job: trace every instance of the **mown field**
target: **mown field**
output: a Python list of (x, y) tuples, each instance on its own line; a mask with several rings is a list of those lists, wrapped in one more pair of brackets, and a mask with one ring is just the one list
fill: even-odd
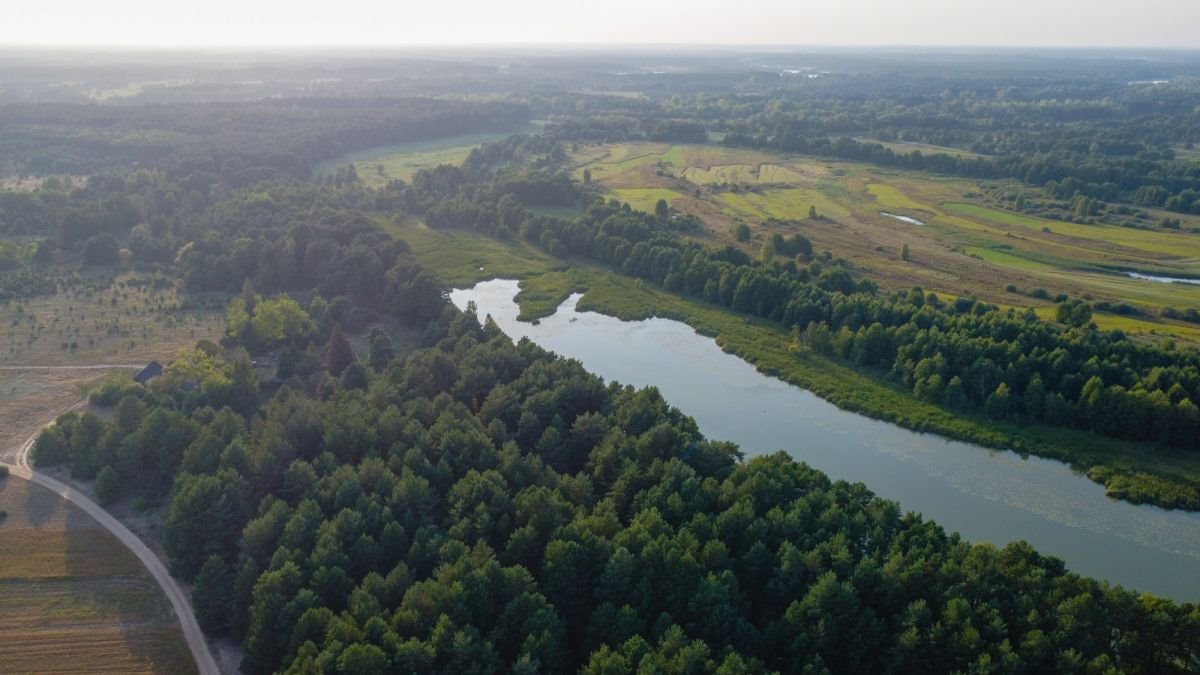
[[(573, 155), (573, 169), (579, 178), (586, 169), (607, 195), (648, 211), (662, 198), (675, 210), (698, 215), (709, 228), (701, 237), (735, 244), (730, 229), (738, 221), (750, 225), (755, 236), (743, 246), (754, 253), (773, 232), (800, 232), (812, 240), (817, 251), (828, 250), (885, 288), (904, 289), (919, 286), (951, 296), (973, 295), (1003, 305), (1048, 310), (1060, 294), (1117, 306), (1127, 302), (1125, 313), (1096, 313), (1097, 324), (1147, 336), (1164, 335), (1192, 342), (1200, 340), (1200, 326), (1161, 317), (1162, 309), (1200, 307), (1200, 287), (1133, 279), (1124, 274), (1125, 269), (1178, 277), (1200, 277), (1200, 235), (1185, 230), (1200, 226), (1200, 217), (1181, 216), (1183, 231), (1051, 220), (1011, 211), (987, 194), (1020, 188), (1008, 183), (981, 185), (970, 181), (874, 168), (865, 165), (714, 146), (628, 143), (582, 147)], [(904, 222), (885, 213), (919, 220), (921, 225)], [(909, 261), (900, 259), (904, 243), (910, 248)], [(1162, 215), (1153, 210), (1143, 217), (1150, 222)], [(809, 219), (809, 207), (815, 207), (821, 218)]]
[(418, 170), (436, 167), (441, 164), (460, 164), (474, 148), (485, 142), (500, 140), (518, 131), (505, 132), (466, 134), (437, 139), (379, 147), (353, 153), (349, 153), (321, 163), (314, 167), (314, 174), (318, 176), (330, 174), (347, 165), (353, 165), (362, 183), (370, 187), (380, 187), (393, 180), (411, 181), (412, 177)]
[(158, 586), (133, 555), (88, 516), (49, 491), (11, 476), (0, 480), (0, 508), (9, 514), (0, 524), (0, 670), (7, 673), (193, 673), (196, 669), (171, 608)]
[(659, 316), (686, 322), (700, 333), (715, 337), (722, 348), (750, 362), (764, 372), (814, 392), (838, 406), (915, 429), (995, 447), (1012, 448), (1067, 462), (1105, 486), (1110, 494), (1133, 500), (1181, 504), (1194, 503), (1200, 491), (1200, 458), (1184, 452), (1158, 450), (1151, 452), (1136, 444), (1103, 438), (1083, 431), (1037, 425), (996, 423), (977, 416), (960, 414), (917, 400), (910, 393), (833, 359), (790, 349), (791, 337), (783, 327), (768, 321), (745, 317), (708, 303), (679, 296), (581, 260), (560, 260), (520, 241), (503, 242), (471, 232), (433, 230), (416, 221), (400, 223), (380, 220), (391, 234), (408, 242), (421, 264), (452, 286), (463, 287), (491, 278), (517, 278), (522, 280), (518, 301), (524, 321), (550, 316), (571, 293), (584, 292), (578, 309), (597, 311), (628, 320)]

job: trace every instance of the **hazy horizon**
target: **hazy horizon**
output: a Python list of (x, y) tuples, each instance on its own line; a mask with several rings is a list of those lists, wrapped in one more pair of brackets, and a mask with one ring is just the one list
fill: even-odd
[(0, 47), (158, 48), (303, 48), (504, 46), (509, 47), (855, 47), (1044, 48), (1198, 48), (1195, 26), (1200, 25), (1200, 3), (1183, 0), (1144, 0), (1136, 4), (1123, 0), (1012, 0), (1006, 3), (942, 0), (911, 0), (907, 3), (843, 0), (839, 4), (751, 0), (736, 5), (705, 0), (665, 0), (654, 3), (620, 0), (583, 5), (537, 0), (486, 3), (479, 0), (406, 6), (373, 0), (338, 14), (326, 2), (269, 0), (252, 3), (214, 0), (201, 6), (145, 0), (113, 0), (110, 4), (65, 0), (26, 7), (0, 26)]

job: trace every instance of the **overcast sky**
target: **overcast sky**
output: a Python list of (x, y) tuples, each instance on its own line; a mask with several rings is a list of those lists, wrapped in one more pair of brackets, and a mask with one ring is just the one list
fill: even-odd
[(1200, 47), (1200, 0), (448, 0), (360, 0), (348, 2), (301, 0), (43, 0), (11, 3), (0, 22), (0, 44), (195, 46), (282, 45), (357, 45), (591, 43), (851, 45), (992, 45)]

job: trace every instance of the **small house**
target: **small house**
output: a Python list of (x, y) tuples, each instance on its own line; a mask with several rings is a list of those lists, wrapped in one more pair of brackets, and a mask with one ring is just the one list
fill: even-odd
[(163, 374), (164, 368), (158, 361), (152, 361), (139, 371), (133, 377), (134, 381), (140, 384), (144, 384), (150, 380)]

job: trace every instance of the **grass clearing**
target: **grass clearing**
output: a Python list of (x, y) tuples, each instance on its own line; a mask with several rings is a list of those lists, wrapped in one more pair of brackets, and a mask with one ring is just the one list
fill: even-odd
[(471, 232), (435, 230), (417, 221), (396, 222), (381, 218), (377, 222), (391, 235), (408, 243), (417, 259), (425, 268), (434, 272), (442, 282), (455, 287), (468, 286), (483, 280), (495, 278), (526, 278), (532, 275), (539, 275), (548, 269), (562, 265), (560, 261), (523, 242), (517, 241), (503, 242)]
[(815, 190), (799, 188), (790, 188), (757, 192), (723, 192), (716, 196), (730, 214), (738, 218), (795, 220), (807, 218), (810, 206), (815, 206), (820, 214), (845, 217), (851, 214), (848, 209)]
[(378, 147), (346, 154), (317, 164), (312, 171), (315, 176), (331, 175), (339, 168), (353, 164), (361, 182), (370, 187), (380, 187), (393, 180), (410, 181), (419, 170), (432, 168), (442, 164), (460, 165), (473, 149), (486, 142), (500, 140), (514, 134), (537, 130), (533, 126), (529, 128), (504, 132), (489, 132), (465, 134), (435, 139)]
[(1084, 224), (1035, 218), (972, 204), (954, 203), (944, 203), (943, 208), (965, 215), (998, 223), (1040, 231), (1048, 227), (1052, 233), (1064, 235), (1079, 239), (1110, 243), (1151, 254), (1165, 254), (1177, 258), (1182, 257), (1191, 258), (1193, 263), (1200, 258), (1200, 237), (1191, 234), (1123, 227), (1104, 224)]
[(654, 212), (658, 200), (666, 200), (669, 205), (676, 200), (685, 197), (678, 191), (662, 188), (619, 188), (611, 191), (611, 196), (619, 201), (627, 203), (635, 210)]
[(879, 183), (872, 183), (867, 186), (868, 192), (873, 195), (880, 206), (887, 209), (911, 210), (922, 211), (930, 213), (938, 213), (935, 209), (925, 204), (916, 201), (900, 190), (892, 186)]
[(87, 515), (46, 489), (12, 477), (0, 480), (0, 509), (10, 514), (0, 525), (0, 589), (0, 661), (5, 672), (30, 672), (195, 673), (195, 665), (170, 606), (155, 581), (128, 550)]
[(867, 138), (855, 138), (854, 140), (864, 143), (881, 145), (900, 155), (907, 155), (918, 151), (925, 155), (936, 154), (943, 154), (963, 158), (972, 158), (983, 157), (980, 154), (958, 148), (906, 141), (885, 142)]
[(1038, 271), (1043, 270), (1053, 270), (1053, 266), (1049, 265), (1004, 251), (981, 247), (964, 247), (964, 252), (996, 265), (1011, 267), (1024, 270)]

